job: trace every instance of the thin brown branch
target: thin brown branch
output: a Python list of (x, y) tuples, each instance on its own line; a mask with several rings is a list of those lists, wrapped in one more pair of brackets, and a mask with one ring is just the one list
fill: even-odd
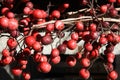
[(106, 66), (104, 62), (103, 64), (104, 68), (105, 69), (108, 74), (109, 72), (109, 71)]
[(69, 15), (73, 15), (81, 12), (87, 11), (87, 12), (91, 10), (87, 8), (83, 9), (81, 9), (77, 11), (71, 12), (66, 13)]
[[(80, 12), (84, 12), (84, 11), (88, 12), (92, 9), (88, 8), (84, 8), (86, 9), (81, 9), (77, 11), (68, 12), (67, 14), (70, 15), (74, 15), (80, 13)], [(118, 11), (120, 11), (120, 8), (114, 8)]]
[[(79, 21), (85, 22), (86, 21), (92, 21), (94, 17), (90, 16), (81, 16), (83, 17), (75, 18), (71, 18), (60, 20), (65, 24), (71, 24), (75, 23)], [(54, 23), (55, 23), (55, 20), (51, 20), (53, 21), (50, 21), (40, 24), (33, 25), (31, 29), (34, 29), (45, 28), (47, 24)], [(98, 18), (99, 21), (103, 21), (114, 22), (118, 22), (119, 24), (120, 20), (120, 19), (112, 18), (108, 18), (102, 17), (104, 18)]]

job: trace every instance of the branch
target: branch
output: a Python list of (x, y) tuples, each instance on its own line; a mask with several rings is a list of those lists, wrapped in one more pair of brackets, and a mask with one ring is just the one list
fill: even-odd
[[(91, 21), (96, 17), (88, 16), (81, 16), (83, 17), (75, 18), (71, 18), (60, 20), (65, 24), (72, 24), (80, 21), (84, 22), (87, 21)], [(47, 24), (54, 23), (55, 23), (56, 20), (51, 20), (53, 21), (50, 21), (40, 24), (33, 25), (31, 29), (34, 29), (45, 28)], [(97, 19), (101, 21), (114, 22), (118, 22), (119, 24), (120, 20), (120, 19), (112, 18), (106, 18), (102, 17), (104, 18), (99, 18)]]
[[(88, 8), (84, 8), (86, 9), (81, 9), (77, 11), (72, 12), (74, 11), (70, 12), (66, 13), (69, 15), (73, 15), (77, 14), (81, 12), (85, 12), (84, 11), (88, 12), (92, 9)], [(120, 8), (114, 8), (118, 11), (120, 11)]]
[(91, 10), (87, 8), (83, 9), (81, 9), (77, 11), (71, 12), (66, 13), (69, 15), (73, 15), (81, 12), (87, 11), (87, 12)]

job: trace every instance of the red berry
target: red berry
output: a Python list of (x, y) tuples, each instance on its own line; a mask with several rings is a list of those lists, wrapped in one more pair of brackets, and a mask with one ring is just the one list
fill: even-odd
[(54, 31), (54, 24), (49, 24), (46, 26), (46, 30), (50, 32)]
[(27, 15), (30, 13), (31, 9), (29, 7), (25, 7), (23, 10), (23, 13)]
[(109, 15), (112, 17), (116, 17), (118, 15), (118, 11), (115, 9), (113, 8), (109, 10)]
[(82, 58), (82, 54), (79, 52), (77, 52), (75, 56), (77, 58), (75, 59), (79, 59), (78, 60)]
[(103, 5), (100, 7), (100, 11), (103, 13), (106, 13), (107, 11), (107, 5)]
[(117, 72), (113, 70), (114, 71), (111, 71), (108, 75), (108, 77), (114, 80), (116, 80), (118, 77), (118, 73)]
[(11, 49), (12, 49), (16, 48), (18, 43), (17, 42), (14, 38), (9, 38), (7, 42), (8, 47)]
[(72, 56), (68, 56), (66, 60), (67, 63), (69, 67), (74, 67), (76, 64), (76, 58)]
[(47, 56), (43, 55), (41, 55), (39, 61), (40, 62), (47, 62), (48, 59)]
[(107, 56), (107, 60), (109, 63), (113, 63), (114, 62), (115, 54), (111, 53), (107, 53), (106, 56)]
[(85, 30), (84, 29), (84, 26), (82, 22), (77, 22), (76, 25), (76, 30), (81, 31)]
[(67, 47), (72, 50), (74, 50), (77, 46), (77, 44), (75, 40), (71, 39), (67, 42)]
[(42, 45), (38, 42), (37, 41), (33, 44), (32, 48), (36, 51), (41, 51), (42, 49)]
[(108, 22), (104, 22), (106, 21), (102, 22), (103, 27), (106, 27), (104, 28), (109, 27), (110, 23)]
[[(46, 18), (48, 14), (43, 10), (41, 10), (42, 14), (42, 18)], [(44, 21), (43, 20), (43, 22), (44, 22)]]
[(71, 35), (71, 39), (76, 40), (76, 42), (79, 38), (79, 36), (77, 32), (73, 32)]
[(9, 10), (9, 8), (5, 7), (1, 9), (1, 13), (4, 14), (6, 14)]
[(28, 56), (29, 54), (30, 56), (31, 52), (30, 48), (27, 47), (23, 49), (23, 54)]
[(113, 42), (114, 40), (114, 35), (111, 33), (107, 35), (107, 38), (108, 42)]
[(35, 62), (39, 62), (40, 61), (41, 53), (37, 53), (35, 54), (34, 54), (33, 58)]
[(79, 71), (79, 75), (86, 80), (90, 77), (90, 73), (87, 69), (83, 68)]
[(2, 51), (2, 55), (5, 57), (10, 56), (10, 53), (8, 49), (3, 49)]
[(25, 65), (29, 62), (25, 59), (20, 59), (19, 62), (21, 65)]
[(2, 60), (3, 64), (6, 65), (10, 64), (12, 62), (13, 58), (10, 56), (6, 56), (8, 57), (3, 57)]
[(82, 58), (80, 62), (80, 64), (84, 67), (89, 67), (90, 65), (90, 60), (87, 58)]
[(64, 3), (63, 6), (65, 9), (69, 8), (69, 3)]
[(47, 62), (41, 62), (38, 66), (38, 70), (44, 72), (42, 73), (47, 73), (51, 71), (51, 65)]
[(58, 30), (63, 30), (64, 28), (64, 24), (61, 20), (57, 20), (54, 24), (55, 24), (55, 28)]
[(9, 19), (7, 17), (4, 17), (0, 18), (0, 26), (3, 28), (7, 28), (8, 27)]
[(92, 40), (94, 40), (98, 38), (98, 34), (99, 34), (97, 31), (93, 32), (94, 31), (90, 32), (90, 36)]
[(110, 53), (108, 52), (113, 52), (115, 46), (110, 44), (109, 43), (106, 47), (107, 52)]
[(114, 58), (108, 57), (107, 60), (108, 63), (113, 63), (114, 62)]
[(23, 33), (25, 36), (29, 34), (30, 28), (26, 27), (23, 28)]
[(32, 36), (28, 36), (25, 38), (25, 42), (28, 47), (32, 47), (33, 45), (36, 41), (34, 37)]
[(46, 15), (45, 11), (37, 9), (35, 9), (34, 11), (33, 9), (32, 15), (34, 19), (46, 18), (47, 15)]
[(112, 63), (107, 63), (106, 65), (108, 70), (111, 71), (113, 71), (114, 67)]
[(93, 47), (92, 44), (88, 43), (85, 43), (85, 50), (90, 51), (92, 51)]
[(42, 44), (47, 45), (51, 43), (53, 42), (51, 41), (53, 41), (51, 36), (50, 35), (46, 35), (44, 36), (43, 36), (41, 40)]
[(18, 29), (19, 24), (18, 26), (18, 20), (14, 18), (10, 19), (9, 18), (8, 27), (9, 30), (14, 30)]
[(90, 40), (91, 36), (90, 35), (90, 31), (83, 31), (81, 37), (82, 35), (82, 38), (83, 40), (88, 42)]
[(53, 64), (58, 64), (60, 62), (61, 58), (60, 56), (55, 56), (57, 57), (53, 57), (52, 56), (51, 61)]
[(107, 42), (107, 38), (103, 37), (100, 37), (99, 42), (101, 44), (106, 44)]
[(118, 31), (119, 30), (119, 26), (116, 24), (114, 24), (111, 26), (111, 30), (114, 32)]
[(30, 73), (28, 73), (24, 72), (23, 74), (22, 72), (23, 77), (25, 80), (29, 80), (31, 78)]
[(60, 53), (58, 49), (57, 48), (53, 48), (55, 49), (52, 49), (51, 53), (51, 57), (55, 57), (59, 56)]
[(32, 2), (28, 2), (27, 1), (26, 6), (32, 9), (33, 7), (33, 3)]
[(26, 69), (27, 65), (20, 65), (20, 69), (23, 69), (21, 70)]
[(15, 30), (9, 32), (12, 37), (15, 38), (19, 36), (20, 35), (19, 31)]
[(54, 18), (58, 18), (56, 19), (60, 18), (60, 11), (56, 10), (55, 10), (53, 12), (52, 10), (51, 16)]
[(81, 1), (82, 5), (87, 5), (88, 4), (88, 0), (81, 0), (82, 2)]
[(6, 14), (6, 18), (7, 17), (10, 19), (15, 17), (14, 13), (12, 12), (7, 12)]
[(97, 27), (98, 26), (94, 23), (90, 24), (89, 30), (92, 31), (96, 31)]
[(97, 58), (99, 55), (99, 51), (96, 49), (92, 50), (92, 51), (89, 56), (91, 58)]
[(37, 9), (33, 10), (32, 16), (34, 17), (32, 18), (38, 19), (42, 18), (42, 14), (41, 10)]
[(106, 54), (106, 55), (108, 59), (110, 57), (114, 59), (115, 58), (115, 54), (111, 52)]
[(15, 68), (17, 67), (13, 68), (12, 67), (11, 73), (12, 71), (12, 74), (16, 76), (20, 76), (22, 74), (22, 70), (19, 68)]
[(120, 36), (118, 35), (114, 35), (115, 41), (114, 39), (113, 43), (116, 44), (120, 42)]
[(61, 54), (64, 53), (65, 53), (66, 49), (67, 46), (65, 44), (61, 44), (58, 46), (58, 50), (59, 50)]

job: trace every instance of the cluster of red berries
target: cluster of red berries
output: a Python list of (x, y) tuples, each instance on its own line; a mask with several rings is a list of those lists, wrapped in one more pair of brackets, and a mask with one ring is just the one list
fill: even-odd
[[(78, 52), (74, 53), (66, 58), (66, 62), (68, 66), (73, 67), (75, 66), (77, 61), (79, 62), (82, 67), (79, 72), (79, 74), (82, 78), (86, 80), (90, 77), (90, 73), (89, 70), (95, 60), (100, 59), (102, 59), (104, 65), (108, 73), (107, 80), (115, 80), (118, 78), (118, 74), (114, 69), (113, 63), (115, 58), (114, 49), (115, 45), (117, 45), (120, 41), (119, 27), (119, 23), (106, 21), (98, 20), (99, 17), (106, 17), (118, 19), (116, 18), (120, 16), (119, 15), (118, 11), (114, 5), (116, 3), (120, 4), (120, 0), (108, 0), (107, 3), (102, 3), (98, 6), (94, 5), (99, 3), (93, 0), (80, 0), (80, 5), (84, 6), (88, 8), (87, 10), (82, 12), (78, 12), (76, 16), (78, 17), (85, 16), (92, 16), (93, 18), (92, 20), (88, 20), (83, 22), (81, 21), (77, 21), (71, 24), (72, 23), (65, 24), (63, 23), (67, 23), (64, 19), (74, 16), (74, 14), (68, 15), (66, 10), (70, 8), (70, 4), (69, 1), (62, 4), (58, 6), (54, 9), (48, 12), (42, 9), (38, 8), (34, 8), (35, 4), (34, 4), (29, 0), (20, 0), (20, 3), (24, 3), (25, 7), (23, 8), (23, 12), (19, 14), (17, 14), (13, 11), (15, 6), (14, 6), (17, 0), (4, 0), (2, 3), (1, 15), (0, 20), (0, 38), (5, 37), (4, 34), (8, 34), (7, 47), (1, 51), (2, 57), (0, 61), (0, 66), (10, 65), (8, 64), (15, 63), (16, 65), (10, 69), (13, 75), (18, 76), (22, 75), (23, 76), (25, 80), (29, 80), (31, 77), (29, 72), (24, 72), (28, 63), (29, 56), (33, 58), (34, 62), (38, 64), (36, 68), (41, 72), (46, 73), (50, 72), (52, 67), (52, 64), (56, 64), (60, 63), (61, 59), (61, 54), (65, 54), (67, 49), (72, 50), (74, 50), (78, 48)], [(47, 57), (43, 52), (45, 46), (50, 45), (53, 43), (56, 38), (60, 40), (56, 46), (57, 47), (52, 47), (51, 51), (48, 51), (51, 57)], [(62, 40), (65, 36), (65, 31), (71, 32), (70, 33), (70, 38), (62, 41)], [(81, 41), (84, 41), (84, 45), (81, 45), (77, 44)], [(106, 47), (104, 51), (100, 51), (102, 47)], [(82, 49), (79, 49), (79, 46), (82, 46)], [(44, 25), (40, 26), (38, 26), (42, 24)], [(49, 7), (50, 10), (50, 4), (48, 7)], [(41, 33), (45, 33), (44, 35)], [(89, 6), (90, 8), (87, 7)]]

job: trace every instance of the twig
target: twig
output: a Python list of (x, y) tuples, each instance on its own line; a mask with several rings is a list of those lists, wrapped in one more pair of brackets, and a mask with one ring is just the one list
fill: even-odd
[(96, 58), (91, 61), (91, 65), (87, 68), (89, 70), (93, 65), (97, 59), (98, 59), (100, 58)]
[[(60, 20), (65, 24), (71, 24), (75, 23), (79, 21), (84, 21), (82, 22), (88, 21), (92, 21), (94, 17), (95, 18), (96, 17), (88, 16), (81, 16), (83, 17), (75, 18), (71, 18)], [(53, 21), (49, 21), (41, 24), (36, 24), (31, 27), (31, 29), (34, 29), (45, 28), (47, 24), (54, 23), (55, 23), (55, 20), (51, 20)], [(114, 22), (118, 22), (119, 24), (120, 20), (120, 19), (112, 18), (108, 18), (102, 17), (104, 18), (98, 18), (99, 21), (103, 21)]]
[(106, 66), (104, 62), (103, 65), (107, 73), (109, 73), (108, 68), (107, 70)]
[[(81, 9), (77, 11), (72, 12), (68, 12), (67, 15), (73, 15), (77, 14), (81, 12), (85, 12), (84, 11), (88, 12), (92, 9), (86, 8), (85, 9)], [(114, 8), (118, 11), (120, 11), (120, 8)]]
[(77, 11), (72, 12), (68, 12), (67, 15), (72, 15), (82, 12), (87, 11), (87, 12), (91, 10), (87, 8), (84, 9), (81, 9)]

